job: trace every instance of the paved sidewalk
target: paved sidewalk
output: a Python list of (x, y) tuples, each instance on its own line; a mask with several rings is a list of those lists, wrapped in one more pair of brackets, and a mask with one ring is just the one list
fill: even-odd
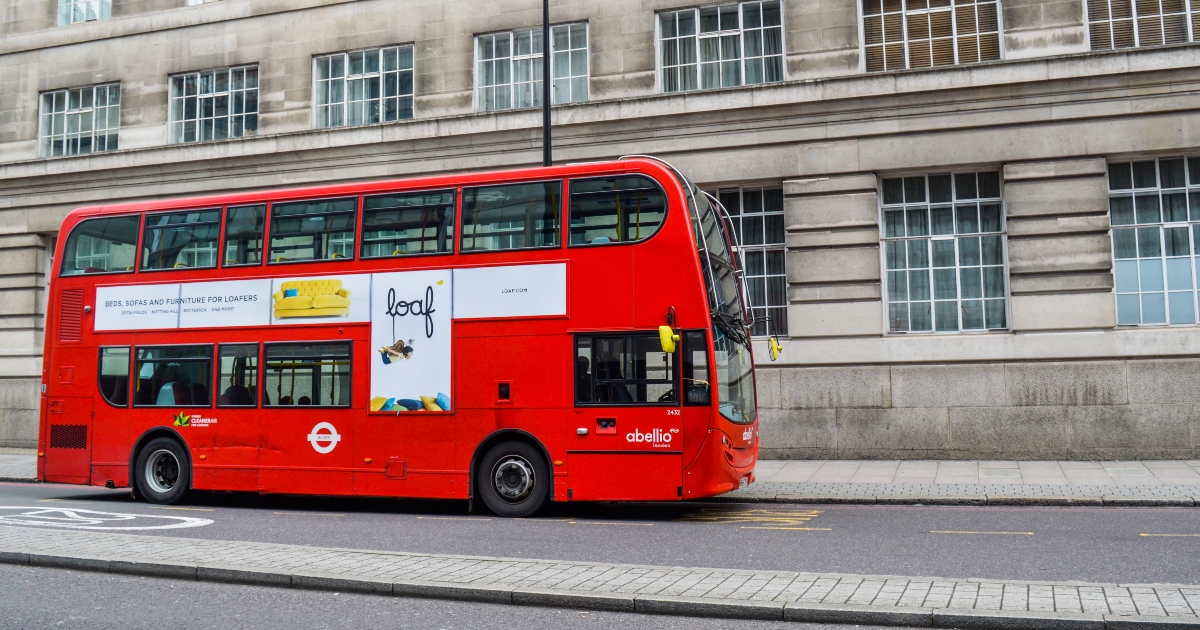
[(722, 496), (726, 500), (813, 503), (894, 503), (1072, 505), (1200, 505), (1200, 460), (1134, 461), (1093, 462), (1087, 461), (903, 461), (839, 460), (769, 461), (760, 461), (756, 469), (757, 482), (746, 489)]
[(36, 449), (0, 448), (0, 480), (31, 480), (36, 478)]
[(973, 628), (1120, 628), (1144, 625), (1200, 627), (1200, 586), (1057, 583), (849, 575), (627, 565), (563, 561), (472, 557), (338, 549), (272, 544), (0, 526), (0, 562), (213, 581), (517, 604), (706, 616), (820, 622)]

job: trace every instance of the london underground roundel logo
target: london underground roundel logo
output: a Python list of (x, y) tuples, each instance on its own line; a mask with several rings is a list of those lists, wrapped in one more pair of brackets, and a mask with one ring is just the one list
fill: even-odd
[(328, 422), (321, 422), (315, 425), (307, 437), (307, 439), (318, 453), (325, 454), (329, 453), (334, 450), (341, 437), (337, 432), (334, 426)]

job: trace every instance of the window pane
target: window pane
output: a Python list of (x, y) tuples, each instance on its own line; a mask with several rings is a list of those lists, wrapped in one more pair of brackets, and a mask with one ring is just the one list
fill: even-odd
[(1165, 305), (1164, 294), (1160, 293), (1141, 294), (1142, 316), (1142, 322), (1145, 324), (1159, 324), (1166, 323)]
[(959, 330), (958, 323), (958, 309), (957, 302), (935, 302), (936, 324), (936, 330), (939, 332)]
[(1194, 311), (1194, 293), (1189, 291), (1185, 292), (1174, 292), (1168, 294), (1169, 298), (1170, 320), (1170, 324), (1192, 324), (1196, 323)]
[(353, 259), (357, 200), (353, 198), (295, 202), (273, 205), (271, 211), (271, 232), (269, 262), (274, 263), (315, 260)]
[(136, 251), (140, 216), (123, 216), (110, 218), (88, 220), (81, 222), (72, 230), (63, 250), (63, 259), (60, 264), (60, 275), (65, 276), (89, 273), (116, 272), (132, 272), (136, 259)]
[(929, 256), (928, 249), (929, 241), (925, 239), (907, 240), (908, 260), (909, 268), (927, 268), (929, 265)]
[(1138, 274), (1138, 262), (1130, 260), (1128, 261), (1119, 261), (1115, 262), (1114, 266), (1115, 288), (1118, 293), (1131, 293), (1139, 291)]
[(109, 404), (118, 407), (128, 407), (130, 357), (130, 347), (122, 347), (100, 348), (100, 362), (98, 374), (98, 388), (101, 394)]
[(650, 179), (635, 176), (576, 181), (571, 182), (570, 241), (573, 245), (600, 244), (638, 240), (647, 238), (655, 232), (665, 216), (666, 200), (660, 189)]
[(262, 259), (263, 233), (266, 205), (260, 204), (251, 206), (231, 207), (227, 210), (225, 234), (225, 245), (223, 266), (246, 265), (260, 264)]
[(165, 214), (146, 215), (143, 239), (141, 268), (145, 270), (177, 268), (207, 268), (216, 266), (217, 242), (220, 230), (220, 211), (216, 209)]
[(363, 258), (395, 256), (409, 254), (448, 253), (453, 251), (455, 199), (455, 192), (451, 190), (365, 197), (364, 201), (361, 254)]
[(1115, 229), (1112, 231), (1113, 237), (1114, 257), (1118, 259), (1133, 258), (1137, 258), (1137, 237), (1134, 229)]
[(932, 229), (931, 233), (934, 235), (945, 235), (954, 234), (954, 212), (952, 208), (948, 207), (936, 207), (931, 209), (932, 223)]
[(1139, 261), (1139, 277), (1142, 291), (1161, 291), (1164, 289), (1163, 278), (1162, 261), (1157, 259)]
[(559, 245), (561, 182), (504, 185), (465, 189), (463, 195), (463, 251), (475, 251), (541, 247), (555, 247)]
[(272, 344), (265, 347), (263, 406), (304, 406), (349, 407), (351, 396), (351, 366), (350, 343), (326, 343), (322, 344)]
[(137, 348), (135, 395), (134, 406), (165, 406), (169, 407), (192, 406), (211, 406), (212, 346), (175, 346), (171, 347), (141, 347)]
[(1161, 246), (1159, 228), (1154, 226), (1153, 228), (1137, 228), (1139, 256), (1142, 258), (1161, 257)]
[(255, 406), (258, 398), (258, 344), (219, 345), (218, 373), (219, 373), (217, 386), (221, 391), (217, 399), (217, 407)]
[(1140, 306), (1140, 297), (1136, 294), (1130, 294), (1128, 295), (1118, 295), (1117, 299), (1118, 313), (1118, 324), (1123, 325), (1136, 325), (1141, 323)]
[[(676, 380), (675, 354), (663, 353), (657, 335), (631, 335), (618, 337), (577, 337), (576, 364), (576, 392), (591, 390), (591, 396), (576, 397), (579, 402), (589, 402), (605, 405), (651, 403), (676, 403), (677, 399), (674, 385)], [(693, 357), (693, 379), (696, 373)], [(695, 391), (698, 397), (703, 391)], [(696, 343), (697, 339), (693, 337), (691, 342)], [(700, 388), (704, 385), (692, 385)]]
[(957, 292), (957, 281), (955, 269), (935, 269), (933, 273), (934, 275), (934, 299), (953, 299), (958, 297)]

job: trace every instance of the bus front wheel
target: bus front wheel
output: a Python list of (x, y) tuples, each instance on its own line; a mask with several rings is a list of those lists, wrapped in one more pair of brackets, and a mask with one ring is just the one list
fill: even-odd
[(181, 500), (190, 484), (190, 469), (185, 451), (178, 441), (170, 438), (160, 437), (151, 441), (142, 448), (137, 457), (135, 468), (135, 483), (137, 494), (148, 502), (156, 504), (173, 504)]
[(511, 441), (501, 443), (491, 448), (481, 460), (476, 472), (476, 487), (484, 503), (493, 513), (503, 517), (525, 517), (536, 513), (544, 504), (548, 496), (550, 478), (548, 465), (538, 449), (524, 442)]

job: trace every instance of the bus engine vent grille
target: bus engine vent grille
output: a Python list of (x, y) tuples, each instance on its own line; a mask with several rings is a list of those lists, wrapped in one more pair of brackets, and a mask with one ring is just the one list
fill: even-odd
[(59, 341), (81, 341), (83, 294), (82, 289), (67, 289), (62, 292), (58, 317), (59, 325)]
[(87, 446), (87, 425), (50, 424), (50, 448), (76, 449), (85, 449)]

